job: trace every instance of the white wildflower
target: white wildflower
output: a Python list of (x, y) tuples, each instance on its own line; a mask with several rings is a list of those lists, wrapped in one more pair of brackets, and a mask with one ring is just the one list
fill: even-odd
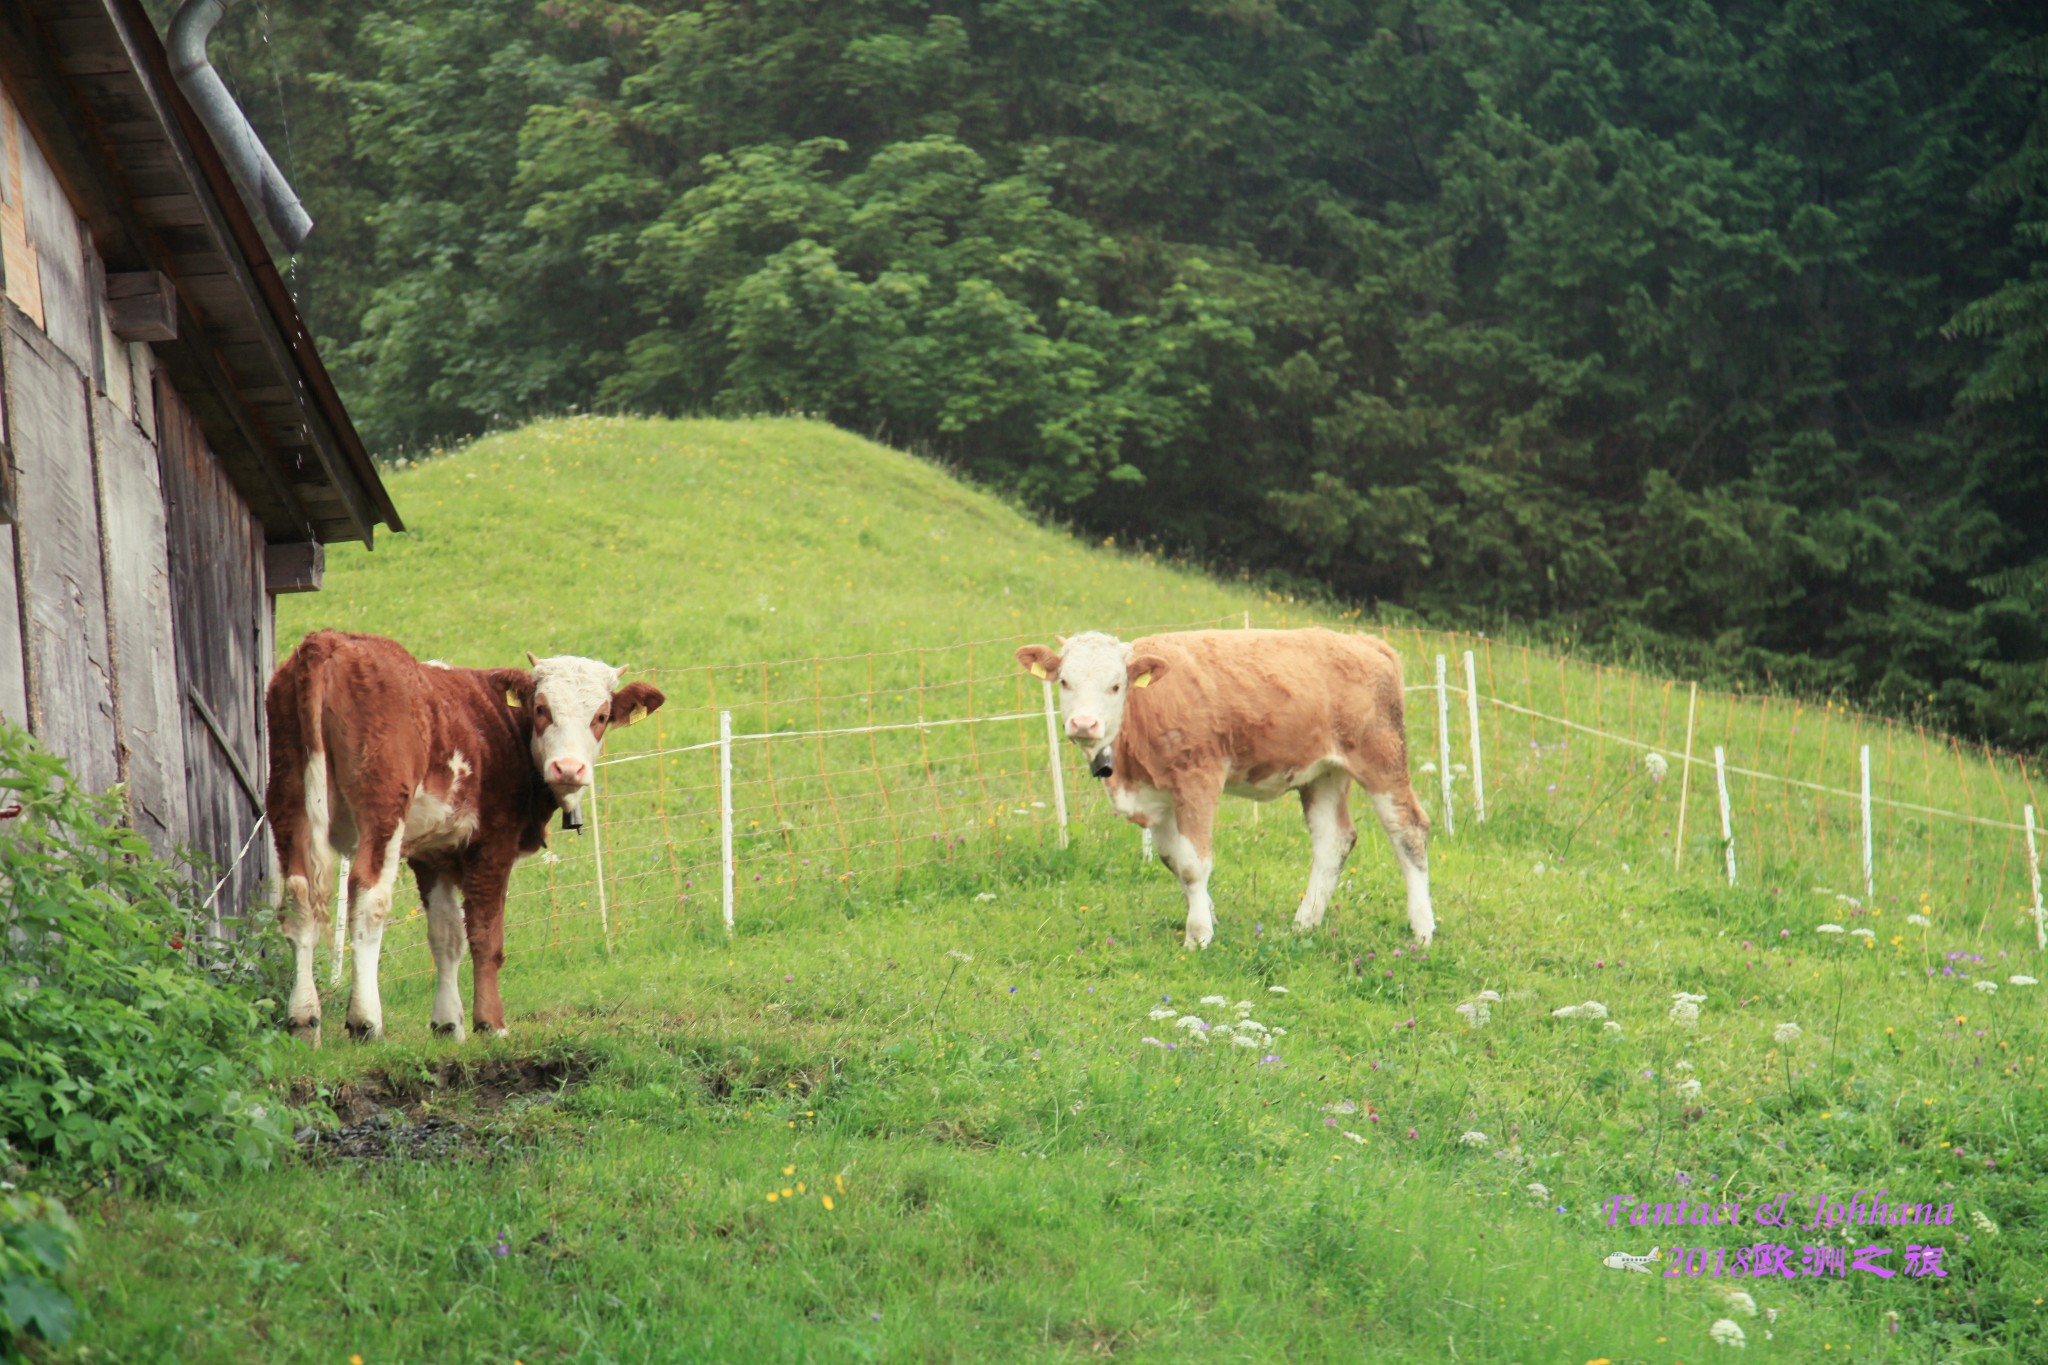
[(1272, 985), (1267, 988), (1271, 994), (1283, 995), (1291, 993), (1289, 989), (1282, 985)]
[(1246, 1018), (1237, 1022), (1236, 1029), (1262, 1035), (1270, 1032), (1266, 1025), (1254, 1019)]
[(1861, 908), (1861, 902), (1857, 899), (1845, 893), (1836, 893), (1836, 899), (1849, 905), (1854, 908)]
[(1553, 1017), (1576, 1019), (1606, 1019), (1609, 1010), (1603, 1003), (1589, 1000), (1583, 1004), (1558, 1008), (1552, 1011)]
[(1343, 1137), (1361, 1145), (1365, 1143), (1366, 1139), (1361, 1134), (1348, 1130), (1341, 1130)]
[(1490, 1140), (1483, 1132), (1473, 1130), (1463, 1133), (1459, 1140), (1461, 1144), (1476, 1147), (1486, 1146)]
[(1260, 1039), (1246, 1034), (1231, 1035), (1231, 1042), (1237, 1046), (1247, 1048), (1256, 1048), (1264, 1046)]
[(1692, 1063), (1688, 1060), (1681, 1058), (1672, 1064), (1672, 1069), (1678, 1071), (1690, 1073), (1695, 1069)]
[(1498, 991), (1489, 989), (1481, 991), (1474, 999), (1478, 1001), (1497, 1003), (1501, 1001), (1502, 997)]
[(1715, 1321), (1709, 1328), (1709, 1334), (1712, 1340), (1721, 1345), (1737, 1348), (1746, 1347), (1746, 1336), (1741, 1327), (1731, 1319), (1723, 1318)]
[(1425, 774), (1433, 774), (1437, 772), (1437, 768), (1435, 762), (1424, 762), (1421, 766), (1420, 771)]
[(1222, 1006), (1229, 1004), (1227, 996), (1219, 995), (1207, 995), (1200, 998), (1200, 1002), (1206, 1006)]
[(1831, 923), (1825, 923), (1817, 926), (1816, 932), (1827, 934), (1840, 934), (1844, 932), (1843, 926)]
[(1167, 1049), (1169, 1045), (1156, 1037), (1146, 1036), (1141, 1039), (1141, 1043), (1153, 1046), (1162, 1049)]
[(2027, 987), (2037, 984), (2037, 980), (2031, 976), (2023, 975), (2014, 975), (2009, 978), (2009, 984), (2016, 986)]
[(1622, 1031), (1622, 1026), (1618, 1021), (1608, 1020), (1602, 1026), (1603, 1030), (1618, 1033)]
[(1668, 773), (1669, 767), (1669, 761), (1660, 753), (1653, 751), (1646, 756), (1645, 765), (1653, 780), (1661, 782)]
[(1796, 1023), (1786, 1022), (1778, 1025), (1773, 1032), (1773, 1041), (1781, 1046), (1789, 1044), (1794, 1041), (1801, 1035), (1802, 1031)]
[(1192, 1014), (1186, 1014), (1180, 1016), (1175, 1023), (1175, 1027), (1184, 1030), (1197, 1032), (1204, 1031), (1209, 1027), (1201, 1018)]
[(1533, 869), (1533, 875), (1543, 875), (1546, 869), (1544, 863), (1539, 861), (1534, 864)]
[(1249, 1000), (1240, 1000), (1234, 1007), (1240, 1018), (1250, 1014), (1255, 1007)]
[(1550, 1192), (1547, 1186), (1540, 1182), (1530, 1182), (1524, 1187), (1537, 1201), (1547, 1203), (1550, 1197)]
[(1910, 925), (1922, 927), (1930, 926), (1930, 921), (1926, 915), (1915, 913), (1907, 915), (1906, 922)]
[(1863, 927), (1859, 927), (1849, 930), (1849, 933), (1854, 936), (1874, 941), (1876, 936), (1873, 930)]
[(1997, 983), (1989, 980), (1978, 980), (1972, 984), (1975, 989), (1987, 995), (1996, 992), (1998, 988)]
[(1285, 1027), (1275, 1027), (1269, 1031), (1273, 1036), (1277, 1037), (1286, 1035), (1288, 1031)]
[(1727, 1306), (1750, 1317), (1756, 1317), (1759, 1311), (1753, 1297), (1745, 1291), (1737, 1290), (1724, 1290), (1723, 1299)]
[(1681, 994), (1675, 1000), (1668, 1013), (1668, 1018), (1679, 1026), (1687, 1028), (1696, 1028), (1699, 1020), (1699, 1001), (1691, 997)]
[(1972, 1210), (1971, 1217), (1973, 1225), (1978, 1228), (1980, 1232), (1987, 1236), (1995, 1236), (2000, 1235), (1998, 1225), (1982, 1212), (1978, 1210)]
[(1356, 1102), (1348, 1099), (1340, 1099), (1323, 1106), (1323, 1112), (1331, 1114), (1353, 1114), (1359, 1112), (1359, 1107)]
[(1458, 1005), (1454, 1011), (1464, 1018), (1469, 1028), (1477, 1029), (1485, 1026), (1490, 1018), (1490, 1006), (1484, 1001), (1472, 1001)]
[(972, 954), (956, 949), (949, 949), (946, 955), (950, 958), (964, 964), (974, 961)]
[(994, 902), (997, 898), (996, 894), (991, 892), (978, 893), (975, 899), (978, 902)]
[(1689, 1101), (1698, 1099), (1702, 1091), (1702, 1083), (1696, 1079), (1689, 1078), (1678, 1083), (1675, 1088), (1677, 1096), (1682, 1100)]
[(1149, 1011), (1149, 1017), (1154, 1020), (1162, 1020), (1176, 1017), (1180, 1012), (1167, 1005), (1159, 1005)]
[(542, 861), (544, 865), (554, 865), (559, 864), (563, 861), (560, 856), (551, 850), (543, 850), (542, 855)]

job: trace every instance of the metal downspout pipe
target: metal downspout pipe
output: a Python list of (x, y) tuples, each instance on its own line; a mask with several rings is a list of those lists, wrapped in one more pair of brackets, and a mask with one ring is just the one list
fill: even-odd
[(205, 48), (209, 35), (235, 0), (184, 0), (169, 25), (166, 42), (175, 78), (246, 194), (250, 194), (288, 252), (296, 252), (315, 225), (208, 59)]

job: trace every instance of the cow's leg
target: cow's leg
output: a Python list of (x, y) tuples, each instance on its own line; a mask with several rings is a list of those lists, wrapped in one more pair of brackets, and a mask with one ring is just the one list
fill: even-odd
[(299, 792), (275, 783), (268, 811), (277, 842), (283, 877), (281, 916), (294, 952), (294, 982), (287, 1006), (287, 1026), (291, 1034), (317, 1049), (321, 1040), (321, 1007), (315, 975), (316, 952), (328, 919), (337, 855), (330, 841), (327, 775), (324, 756), (316, 753), (308, 758)]
[(462, 907), (456, 880), (445, 870), (414, 862), (413, 867), (427, 915), (427, 935), (436, 973), (436, 987), (431, 1016), (432, 1033), (460, 1042), (466, 1037), (459, 986), (459, 968), (466, 945)]
[(1298, 790), (1312, 844), (1312, 863), (1307, 889), (1294, 921), (1297, 932), (1310, 932), (1322, 923), (1342, 867), (1356, 843), (1357, 835), (1349, 813), (1350, 775), (1338, 769), (1319, 776)]
[(1372, 793), (1371, 798), (1376, 813), (1391, 842), (1406, 883), (1408, 920), (1416, 940), (1426, 946), (1432, 939), (1435, 927), (1429, 887), (1427, 847), (1429, 821), (1404, 776), (1395, 790)]
[(1153, 823), (1154, 842), (1160, 858), (1179, 878), (1187, 901), (1184, 947), (1191, 949), (1207, 948), (1214, 935), (1214, 906), (1207, 886), (1213, 866), (1212, 837), (1216, 808), (1220, 795), (1220, 788), (1174, 792), (1167, 816)]
[(349, 881), (349, 915), (354, 964), (352, 995), (345, 1023), (351, 1035), (361, 1042), (382, 1038), (383, 1026), (378, 976), (382, 937), (390, 912), (401, 860), (404, 812), (382, 819), (364, 818)]
[(473, 1022), (478, 1033), (501, 1037), (507, 1034), (498, 978), (504, 958), (503, 941), (505, 899), (511, 866), (480, 858), (465, 877), (463, 891), (463, 915), (473, 970)]

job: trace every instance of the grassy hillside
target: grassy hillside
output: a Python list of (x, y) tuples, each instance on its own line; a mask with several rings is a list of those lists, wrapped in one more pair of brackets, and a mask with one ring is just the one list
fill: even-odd
[[(428, 979), (416, 923), (396, 925), (386, 952), (388, 1041), (308, 1056), (296, 1089), (350, 1122), (391, 1114), (283, 1171), (92, 1208), (91, 1358), (334, 1362), (1001, 1359), (1693, 1361), (1720, 1351), (1709, 1331), (1727, 1317), (1764, 1359), (2035, 1360), (2048, 1351), (2048, 1114), (2039, 970), (2006, 833), (1891, 808), (1876, 900), (1847, 904), (1854, 815), (1825, 794), (1766, 783), (1733, 792), (1743, 885), (1724, 885), (1710, 770), (1680, 834), (1675, 796), (1630, 747), (1491, 706), (1484, 718), (1489, 815), (1433, 845), (1441, 939), (1425, 954), (1408, 944), (1384, 842), (1361, 841), (1325, 933), (1284, 933), (1308, 865), (1297, 808), (1229, 806), (1218, 843), (1216, 946), (1179, 949), (1180, 894), (1072, 771), (1073, 847), (1050, 836), (1042, 723), (900, 731), (867, 740), (758, 742), (737, 753), (743, 880), (737, 935), (718, 924), (702, 750), (607, 769), (607, 939), (595, 922), (592, 839), (522, 871), (506, 991), (512, 1038), (452, 1047), (427, 1038)], [(329, 623), (393, 634), (422, 654), (477, 665), (572, 649), (654, 669), (672, 704), (613, 748), (614, 758), (701, 743), (720, 708), (762, 733), (1034, 707), (1000, 637), (1097, 625), (1310, 619), (1302, 608), (1057, 535), (903, 457), (813, 424), (581, 421), (512, 432), (398, 475), (393, 490), (414, 531), (332, 559), (326, 592), (281, 603), (280, 639)], [(1764, 769), (1853, 786), (1853, 746), (1889, 737), (1890, 791), (1987, 813), (2027, 775), (1912, 742), (1828, 710), (1709, 697), (1696, 728)], [(1678, 751), (1685, 690), (1477, 643), (1401, 634), (1415, 682), (1432, 654), (1475, 645), (1486, 694)], [(1736, 1249), (1762, 1242), (1848, 1250), (1940, 1245), (1945, 1276), (1733, 1278)], [(1847, 1203), (1858, 1188), (1953, 1209), (1950, 1226), (1805, 1230), (1816, 1195)], [(1606, 1200), (1703, 1198), (1744, 1207), (1734, 1227), (1610, 1227)], [(1195, 1042), (1179, 1014), (1268, 1025), (1259, 1046)], [(1419, 693), (1410, 722), (1419, 789), (1437, 746), (1433, 700)], [(1783, 1233), (1753, 1218), (1781, 1194), (1807, 1210)], [(1605, 1255), (1666, 1250), (1652, 1275), (1605, 1268)], [(1674, 1242), (1728, 1273), (1667, 1276)], [(1703, 996), (1696, 1026), (1672, 1015), (1678, 991)], [(1607, 1020), (1553, 1017), (1593, 999)]]

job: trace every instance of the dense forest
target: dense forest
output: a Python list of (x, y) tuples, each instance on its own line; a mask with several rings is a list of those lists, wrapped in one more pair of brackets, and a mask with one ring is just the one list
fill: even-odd
[(928, 4), (846, 0), (617, 4), (602, 0), (277, 0), (230, 15), (214, 53), (321, 225), (289, 276), (370, 442), (386, 454), (571, 405), (667, 412), (803, 411), (932, 454), (1081, 527), (1472, 626), (1511, 621), (1701, 676), (1843, 692), (2013, 746), (2048, 744), (2048, 7), (1977, 0), (1006, 0)]

